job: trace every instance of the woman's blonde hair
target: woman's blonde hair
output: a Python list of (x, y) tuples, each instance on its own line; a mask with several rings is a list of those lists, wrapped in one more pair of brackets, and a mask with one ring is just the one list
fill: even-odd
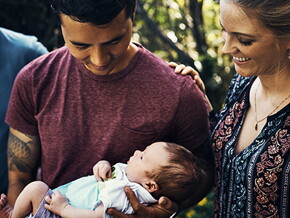
[(246, 12), (250, 11), (255, 12), (251, 15), (254, 15), (256, 19), (260, 21), (265, 27), (271, 29), (277, 37), (278, 36), (289, 36), (290, 34), (290, 1), (288, 0), (230, 0), (233, 2), (241, 6)]

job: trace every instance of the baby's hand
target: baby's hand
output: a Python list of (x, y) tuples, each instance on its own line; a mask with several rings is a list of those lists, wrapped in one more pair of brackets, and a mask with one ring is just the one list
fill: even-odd
[(99, 161), (93, 168), (93, 171), (94, 175), (98, 181), (105, 181), (103, 180), (107, 179), (111, 177), (111, 166), (109, 162), (104, 160)]
[(62, 213), (69, 204), (67, 198), (64, 196), (58, 191), (57, 191), (50, 196), (46, 196), (45, 199), (47, 203), (47, 204), (44, 205), (45, 208), (56, 214), (61, 216)]

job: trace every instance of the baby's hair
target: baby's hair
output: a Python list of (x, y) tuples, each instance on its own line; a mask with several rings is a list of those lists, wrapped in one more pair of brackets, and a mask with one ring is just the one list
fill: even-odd
[(184, 147), (180, 145), (173, 143), (165, 142), (166, 145), (165, 148), (168, 151), (169, 157), (168, 163), (164, 166), (162, 166), (157, 170), (152, 171), (154, 172), (148, 172), (148, 176), (154, 180), (159, 186), (159, 190), (153, 193), (154, 197), (158, 198), (162, 196), (165, 196), (174, 201), (179, 202), (184, 200), (191, 196), (195, 191), (199, 189), (203, 177), (206, 176), (205, 167), (201, 163), (197, 157)]

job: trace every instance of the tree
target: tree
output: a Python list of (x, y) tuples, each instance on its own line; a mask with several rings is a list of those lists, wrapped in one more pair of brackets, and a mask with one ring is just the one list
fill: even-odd
[(0, 26), (16, 31), (27, 34), (37, 36), (40, 41), (50, 50), (52, 50), (64, 44), (60, 34), (59, 29), (53, 14), (52, 14), (48, 0), (0, 0)]

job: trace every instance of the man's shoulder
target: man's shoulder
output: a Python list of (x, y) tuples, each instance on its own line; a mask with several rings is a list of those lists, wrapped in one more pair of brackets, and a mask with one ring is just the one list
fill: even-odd
[(66, 46), (62, 46), (62, 47), (56, 49), (46, 54), (43, 58), (46, 59), (57, 59), (57, 60), (62, 57), (64, 57), (64, 58), (69, 55), (70, 55), (70, 53), (67, 47)]
[(19, 72), (18, 77), (27, 78), (32, 78), (36, 79), (38, 78), (42, 80), (46, 77), (45, 75), (49, 76), (50, 75), (57, 71), (57, 69), (61, 69), (60, 68), (64, 69), (64, 60), (69, 61), (69, 55), (70, 55), (67, 48), (66, 47), (62, 47), (53, 51), (38, 57), (22, 68), (23, 69)]
[[(140, 61), (138, 62), (140, 65), (149, 66), (151, 67), (149, 69), (154, 70), (155, 68), (160, 69), (165, 68), (165, 70), (167, 70), (171, 69), (166, 62), (155, 54), (150, 51), (144, 47), (142, 45), (138, 44), (140, 56)], [(144, 69), (148, 69), (148, 68), (146, 68)]]
[(49, 66), (51, 65), (52, 67), (56, 65), (60, 64), (70, 56), (70, 54), (67, 48), (65, 46), (60, 48), (59, 48), (50, 52), (35, 59), (26, 66), (30, 68), (44, 67)]
[(166, 61), (159, 57), (155, 54), (143, 47), (142, 47), (138, 50), (141, 50), (140, 60), (138, 63), (138, 68), (145, 73), (143, 74), (149, 76), (147, 77), (151, 77), (157, 81), (161, 83), (163, 82), (167, 84), (168, 86), (175, 85), (181, 85), (186, 82), (193, 83), (195, 82), (189, 77), (191, 76), (185, 76), (178, 74), (174, 73), (174, 68), (170, 67)]

